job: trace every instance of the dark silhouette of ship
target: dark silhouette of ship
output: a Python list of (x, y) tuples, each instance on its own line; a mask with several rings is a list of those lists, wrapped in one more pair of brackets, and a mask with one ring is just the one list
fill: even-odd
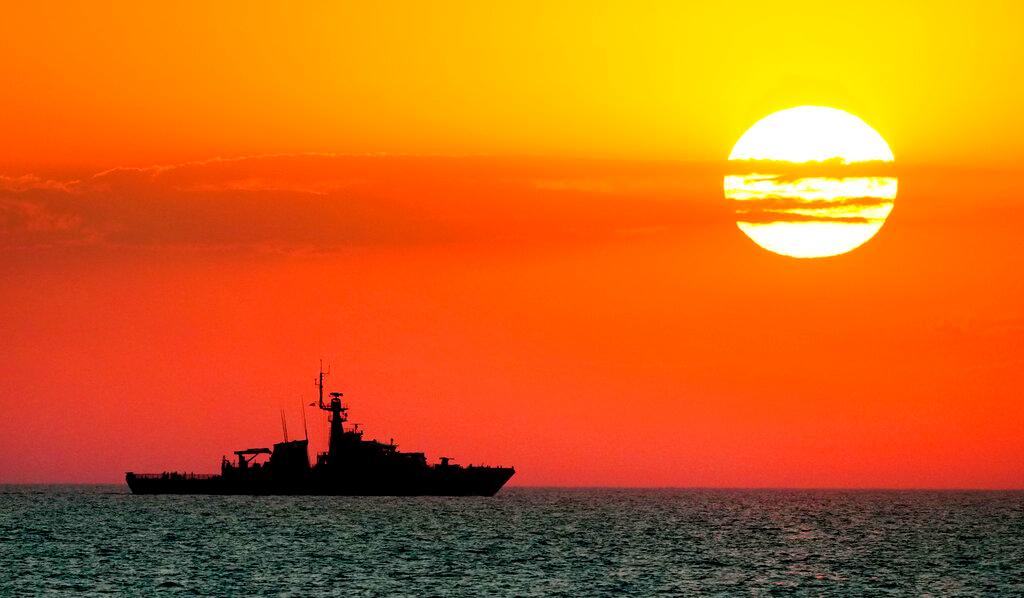
[[(308, 439), (288, 441), (285, 427), (285, 441), (268, 448), (252, 448), (235, 451), (236, 462), (223, 458), (220, 475), (172, 472), (156, 474), (126, 473), (127, 484), (134, 494), (303, 495), (401, 496), (493, 496), (516, 473), (513, 467), (465, 466), (453, 464), (448, 457), (441, 457), (438, 464), (427, 464), (424, 453), (401, 453), (393, 441), (386, 443), (365, 439), (357, 424), (345, 429), (348, 408), (342, 405), (342, 392), (331, 392), (328, 403), (324, 401), (324, 373), (322, 369), (317, 381), (320, 409), (329, 413), (330, 432), (328, 450), (316, 455), (315, 465), (309, 465)], [(270, 456), (264, 463), (257, 459), (262, 455)]]

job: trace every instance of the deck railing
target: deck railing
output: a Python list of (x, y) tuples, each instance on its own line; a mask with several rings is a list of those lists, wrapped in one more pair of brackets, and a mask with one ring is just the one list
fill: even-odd
[(201, 474), (191, 473), (169, 472), (163, 473), (131, 473), (137, 479), (181, 480), (205, 480), (212, 479), (220, 476), (217, 474)]

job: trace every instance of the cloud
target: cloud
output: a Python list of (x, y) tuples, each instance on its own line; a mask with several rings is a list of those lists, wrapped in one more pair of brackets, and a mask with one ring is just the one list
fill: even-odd
[(728, 208), (721, 200), (720, 180), (713, 169), (669, 162), (478, 157), (352, 156), (304, 154), (259, 156), (137, 168), (113, 168), (88, 177), (60, 181), (29, 176), (0, 178), (1, 245), (11, 247), (63, 244), (310, 249), (328, 251), (348, 246), (473, 242), (579, 241), (639, 234), (660, 234), (729, 221)]
[(730, 201), (736, 212), (737, 221), (752, 223), (791, 222), (825, 222), (859, 224), (875, 222), (885, 219), (879, 214), (888, 214), (887, 207), (892, 205), (892, 200), (874, 197), (853, 197), (830, 200), (808, 200), (795, 197), (785, 197), (772, 196), (751, 200), (734, 200)]
[(803, 214), (768, 210), (756, 210), (737, 214), (737, 221), (752, 224), (761, 224), (781, 222), (796, 223), (800, 222), (862, 224), (869, 224), (877, 221), (863, 216), (835, 216)]
[(897, 176), (897, 165), (893, 162), (882, 161), (844, 162), (841, 158), (822, 161), (814, 161), (797, 163), (787, 161), (765, 160), (729, 160), (726, 167), (727, 174), (745, 175), (755, 173), (769, 175), (779, 175), (781, 180), (788, 180), (811, 177), (823, 177), (836, 178), (874, 176)]
[(0, 237), (7, 246), (16, 245), (39, 246), (77, 244), (86, 243), (95, 239), (94, 235), (83, 226), (82, 218), (71, 212), (52, 210), (46, 203), (20, 198), (0, 195)]
[(894, 204), (892, 199), (876, 197), (848, 197), (833, 199), (804, 199), (797, 197), (773, 196), (768, 196), (755, 199), (729, 200), (736, 212), (743, 212), (765, 210), (775, 210), (780, 211), (797, 209), (802, 210), (838, 210), (852, 208), (876, 208)]
[(28, 174), (26, 175), (14, 176), (0, 175), (0, 193), (6, 192), (11, 193), (18, 193), (31, 190), (57, 190), (68, 191), (77, 181), (66, 182), (49, 179), (44, 179), (36, 175)]

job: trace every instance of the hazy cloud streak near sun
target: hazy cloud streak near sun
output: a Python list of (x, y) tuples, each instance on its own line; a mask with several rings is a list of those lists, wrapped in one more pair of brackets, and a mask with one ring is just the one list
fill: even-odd
[(79, 180), (57, 181), (31, 177), (9, 178), (0, 193), (0, 221), (6, 246), (73, 244), (180, 245), (332, 249), (345, 246), (394, 245), (453, 242), (561, 242), (608, 237), (639, 230), (687, 229), (712, 223), (724, 208), (697, 190), (702, 180), (711, 183), (714, 169), (688, 164), (472, 157), (277, 155), (139, 168), (115, 168)]
[[(817, 195), (836, 198), (829, 201), (776, 195), (779, 190), (802, 184), (787, 175), (751, 175), (758, 183), (743, 193), (744, 198), (722, 203), (720, 196), (722, 165), (660, 161), (479, 157), (310, 155), (258, 156), (139, 168), (113, 168), (94, 175), (73, 177), (0, 176), (0, 246), (8, 249), (69, 246), (102, 247), (126, 246), (207, 247), (329, 251), (354, 246), (402, 246), (458, 242), (485, 243), (575, 243), (637, 235), (684, 235), (725, 225), (737, 208), (748, 222), (806, 221), (816, 219), (874, 219), (873, 212), (892, 206), (885, 194), (863, 195), (865, 177), (855, 176), (857, 190), (835, 193), (835, 180), (826, 177)], [(945, 170), (911, 167), (897, 172), (921, 180), (949, 173)], [(1007, 176), (992, 171), (985, 175), (997, 191), (1009, 185)], [(925, 212), (948, 218), (941, 202)], [(969, 172), (956, 175), (955, 180), (976, 176)], [(890, 191), (888, 182), (871, 188)]]

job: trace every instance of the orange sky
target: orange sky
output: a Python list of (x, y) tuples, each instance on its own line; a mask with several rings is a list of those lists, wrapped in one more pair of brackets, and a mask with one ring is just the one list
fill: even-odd
[[(286, 5), (10, 7), (0, 25), (0, 66), (7, 81), (0, 97), (0, 377), (0, 481), (118, 481), (125, 470), (215, 469), (224, 452), (279, 439), (279, 408), (288, 408), (293, 436), (321, 356), (370, 435), (396, 439), (403, 449), (518, 467), (514, 483), (554, 485), (1024, 487), (1024, 402), (1020, 401), (1024, 247), (1016, 224), (1024, 214), (1017, 182), (1024, 149), (1021, 8), (1003, 5), (760, 3), (696, 9), (673, 3), (645, 6), (588, 3), (485, 4)], [(758, 249), (737, 229), (720, 185), (730, 147), (749, 125), (772, 110), (805, 103), (829, 104), (861, 116), (887, 139), (896, 155), (900, 189), (893, 214), (876, 238), (848, 255), (820, 260), (793, 260)], [(324, 443), (320, 424), (311, 426), (314, 443)]]

